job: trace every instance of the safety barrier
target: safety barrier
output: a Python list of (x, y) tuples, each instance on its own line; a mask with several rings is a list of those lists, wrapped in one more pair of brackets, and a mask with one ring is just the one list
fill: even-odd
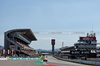
[(0, 58), (0, 60), (39, 60), (41, 58)]
[(93, 65), (100, 66), (100, 62), (92, 61), (79, 60), (73, 59), (65, 59), (58, 57), (54, 56), (54, 57), (59, 59), (62, 60), (72, 62), (85, 64)]
[(9, 58), (0, 58), (0, 60), (7, 60)]
[(39, 60), (41, 58), (8, 58), (8, 60)]
[(38, 58), (7, 58), (9, 57), (3, 58), (5, 57), (0, 58), (0, 60), (39, 60), (43, 57), (42, 56)]

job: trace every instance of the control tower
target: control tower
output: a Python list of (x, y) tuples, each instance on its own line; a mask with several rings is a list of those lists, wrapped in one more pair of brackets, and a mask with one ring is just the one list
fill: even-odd
[(54, 51), (55, 39), (53, 39), (51, 40), (52, 48), (52, 53), (54, 53)]

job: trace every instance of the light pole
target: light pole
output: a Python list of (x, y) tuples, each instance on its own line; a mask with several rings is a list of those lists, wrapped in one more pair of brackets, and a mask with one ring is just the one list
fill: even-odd
[(64, 42), (62, 42), (62, 47), (64, 47)]

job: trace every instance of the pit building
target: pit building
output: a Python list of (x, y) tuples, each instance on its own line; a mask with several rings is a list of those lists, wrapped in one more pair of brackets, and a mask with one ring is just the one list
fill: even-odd
[(95, 58), (96, 56), (96, 49), (97, 41), (95, 35), (95, 33), (93, 33), (89, 35), (89, 34), (88, 32), (86, 37), (79, 37), (79, 38), (78, 42), (73, 45), (75, 46), (67, 47), (68, 46), (60, 48), (61, 51), (59, 55), (62, 57), (69, 58), (79, 58), (83, 57), (90, 58)]

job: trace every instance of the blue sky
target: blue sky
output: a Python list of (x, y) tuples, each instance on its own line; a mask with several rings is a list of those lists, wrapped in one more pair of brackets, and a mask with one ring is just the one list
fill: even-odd
[[(46, 32), (51, 31), (68, 32), (74, 32), (72, 31), (79, 32), (88, 32), (92, 30), (92, 25), (95, 32), (99, 32), (100, 32), (100, 0), (0, 0), (0, 41), (1, 39), (0, 45), (4, 45), (4, 37), (3, 33), (8, 30), (15, 29), (25, 28), (29, 28), (34, 32)], [(30, 46), (36, 49), (40, 48), (43, 49), (43, 48), (47, 49), (51, 49), (51, 45), (50, 43), (52, 38), (55, 38), (56, 40), (56, 48), (60, 48), (61, 46), (62, 41), (64, 41), (64, 45), (67, 46), (73, 46), (74, 43), (78, 41), (79, 36), (85, 36), (85, 34), (75, 34), (71, 35), (67, 34), (68, 35), (56, 34), (57, 35), (53, 34), (52, 35), (50, 34), (47, 35), (43, 34), (35, 34), (36, 38), (37, 36), (38, 41), (32, 42)], [(99, 42), (100, 44), (100, 38), (99, 33), (97, 35), (98, 44)]]

